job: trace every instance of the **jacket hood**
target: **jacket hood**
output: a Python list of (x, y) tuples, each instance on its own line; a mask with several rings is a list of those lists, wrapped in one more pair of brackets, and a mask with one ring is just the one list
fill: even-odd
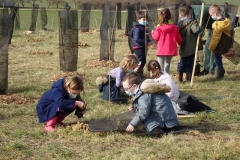
[(141, 91), (145, 93), (159, 93), (161, 94), (165, 93), (170, 92), (171, 88), (168, 86), (165, 85), (167, 84), (162, 84), (153, 80), (154, 79), (145, 79), (142, 83), (140, 87)]
[(227, 30), (230, 29), (231, 25), (231, 23), (229, 19), (227, 18), (226, 18), (219, 20), (215, 21), (215, 23), (213, 23), (213, 28), (218, 32), (223, 32), (226, 28)]
[(168, 33), (173, 31), (175, 27), (175, 24), (164, 24), (159, 27), (161, 30), (161, 31), (166, 32)]
[(183, 29), (184, 28), (194, 20), (191, 19), (187, 19), (189, 20), (184, 20), (179, 22), (177, 26), (178, 26), (179, 30)]
[(60, 79), (54, 82), (52, 86), (52, 89), (57, 88), (62, 89), (60, 90), (64, 90), (64, 84), (63, 86), (64, 81), (63, 77), (62, 79)]

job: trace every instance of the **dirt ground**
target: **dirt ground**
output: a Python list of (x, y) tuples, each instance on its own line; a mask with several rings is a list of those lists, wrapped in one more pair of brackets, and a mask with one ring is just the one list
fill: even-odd
[(11, 95), (0, 95), (0, 103), (5, 104), (11, 104), (13, 103), (21, 105), (26, 105), (34, 103), (34, 100), (29, 98), (25, 98), (27, 97), (20, 95), (15, 94)]

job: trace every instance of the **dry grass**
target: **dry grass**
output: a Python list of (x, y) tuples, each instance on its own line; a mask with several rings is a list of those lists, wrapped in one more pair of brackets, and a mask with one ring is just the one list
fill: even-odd
[[(188, 125), (202, 128), (202, 130), (195, 130), (180, 134), (172, 134), (161, 136), (139, 136), (135, 134), (120, 133), (116, 132), (104, 133), (93, 133), (84, 129), (78, 128), (74, 130), (70, 127), (65, 128), (57, 127), (57, 132), (53, 133), (46, 133), (43, 128), (43, 124), (39, 124), (37, 118), (35, 108), (37, 101), (46, 90), (50, 88), (52, 81), (59, 77), (65, 76), (59, 71), (58, 38), (58, 32), (39, 32), (27, 35), (22, 33), (22, 30), (14, 33), (12, 43), (9, 48), (9, 95), (15, 95), (33, 100), (27, 104), (16, 103), (0, 104), (0, 159), (107, 159), (217, 159), (237, 159), (240, 152), (239, 144), (240, 128), (239, 119), (240, 121), (239, 82), (240, 74), (239, 67), (224, 58), (224, 63), (226, 70), (226, 75), (223, 80), (217, 81), (210, 77), (195, 77), (195, 82), (192, 88), (189, 84), (178, 84), (179, 88), (186, 91), (191, 94), (201, 97), (211, 98), (203, 102), (219, 112), (217, 113), (199, 113), (193, 118), (183, 119), (179, 120), (182, 125)], [(91, 32), (89, 33), (79, 33), (79, 41), (90, 45), (86, 47), (79, 48), (78, 61), (78, 72), (84, 77), (85, 93), (83, 97), (88, 104), (88, 111), (83, 119), (78, 119), (72, 114), (65, 119), (65, 122), (71, 126), (78, 124), (87, 124), (89, 120), (96, 118), (105, 117), (118, 114), (127, 111), (128, 105), (113, 104), (106, 101), (101, 100), (94, 80), (99, 76), (106, 73), (114, 66), (89, 66), (89, 64), (95, 63), (99, 56), (100, 45), (99, 36), (99, 32)], [(115, 56), (114, 60), (117, 63), (122, 60), (122, 56), (129, 53), (129, 49), (127, 43), (127, 37), (119, 36), (123, 34), (125, 30), (120, 30), (116, 33)], [(171, 67), (172, 74), (176, 73), (177, 63), (180, 57), (174, 57)], [(156, 59), (155, 54), (155, 49), (150, 49), (148, 53), (147, 60)], [(40, 52), (45, 53), (50, 52), (53, 54), (30, 54), (28, 53)], [(222, 96), (224, 99), (214, 99), (215, 96)], [(238, 31), (235, 36), (240, 37)]]

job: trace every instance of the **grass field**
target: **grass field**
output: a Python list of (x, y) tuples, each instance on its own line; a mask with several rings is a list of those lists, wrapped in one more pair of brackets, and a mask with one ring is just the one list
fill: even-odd
[[(114, 104), (101, 100), (101, 93), (98, 92), (95, 80), (99, 75), (105, 74), (112, 68), (108, 67), (91, 67), (99, 58), (100, 42), (99, 37), (100, 33), (94, 30), (100, 26), (99, 18), (102, 14), (95, 12), (95, 20), (91, 20), (92, 28), (89, 33), (83, 33), (79, 32), (79, 42), (90, 44), (89, 47), (79, 48), (78, 53), (78, 67), (77, 71), (84, 76), (84, 81), (85, 93), (82, 98), (88, 103), (88, 110), (83, 119), (78, 120), (74, 114), (69, 115), (64, 121), (71, 126), (66, 128), (58, 127), (56, 133), (46, 133), (44, 130), (44, 125), (38, 123), (35, 107), (42, 94), (51, 87), (53, 77), (60, 73), (59, 60), (59, 45), (57, 23), (57, 11), (49, 11), (49, 22), (47, 28), (54, 30), (52, 31), (41, 32), (38, 27), (35, 33), (31, 34), (24, 34), (23, 31), (27, 30), (30, 20), (30, 16), (27, 11), (21, 10), (21, 19), (22, 29), (15, 31), (12, 39), (12, 43), (9, 47), (9, 77), (8, 90), (9, 96), (15, 95), (23, 99), (9, 99), (10, 102), (4, 101), (0, 104), (0, 160), (16, 159), (21, 160), (30, 159), (34, 160), (51, 159), (88, 159), (92, 160), (105, 159), (124, 159), (141, 160), (164, 159), (181, 160), (190, 159), (216, 159), (220, 160), (231, 159), (239, 159), (240, 151), (240, 126), (239, 122), (240, 118), (239, 84), (240, 74), (239, 65), (235, 65), (226, 59), (223, 60), (226, 71), (225, 76), (223, 80), (217, 81), (210, 77), (195, 77), (193, 88), (188, 84), (177, 84), (180, 90), (200, 97), (209, 98), (209, 99), (201, 101), (217, 111), (217, 113), (197, 113), (195, 118), (181, 119), (179, 124), (199, 127), (203, 130), (195, 130), (179, 134), (172, 134), (160, 136), (141, 136), (133, 134), (113, 132), (105, 133), (95, 133), (84, 130), (74, 130), (70, 127), (74, 125), (79, 121), (86, 124), (92, 119), (106, 117), (127, 111), (129, 104)], [(115, 53), (114, 58), (116, 62), (120, 62), (123, 56), (129, 53), (127, 41), (127, 37), (122, 36), (125, 30), (117, 30), (116, 34)], [(177, 63), (180, 57), (174, 57), (171, 63), (171, 74), (176, 73)], [(155, 49), (152, 48), (148, 50), (147, 60), (156, 59), (155, 53)], [(238, 27), (235, 33), (235, 40), (240, 44), (240, 31)], [(215, 96), (220, 96), (224, 99), (214, 99)], [(147, 71), (144, 75), (148, 77)]]
[[(31, 22), (31, 10), (29, 9), (20, 9), (19, 13), (20, 15), (20, 24), (21, 30), (28, 30)], [(49, 9), (48, 11), (47, 9), (48, 24), (47, 22), (46, 28), (49, 29), (54, 30), (58, 28), (58, 20), (59, 22), (58, 16), (58, 12), (62, 10), (57, 10)], [(92, 10), (90, 16), (90, 23), (91, 29), (99, 29), (101, 24), (102, 15), (102, 11), (96, 10)], [(42, 29), (41, 28), (40, 13), (38, 13), (37, 21), (36, 26), (36, 30)], [(126, 16), (127, 15), (126, 12), (123, 12), (122, 17), (122, 26), (125, 26)], [(80, 26), (81, 16), (81, 11), (78, 11), (79, 26)], [(114, 13), (113, 14), (114, 16)]]

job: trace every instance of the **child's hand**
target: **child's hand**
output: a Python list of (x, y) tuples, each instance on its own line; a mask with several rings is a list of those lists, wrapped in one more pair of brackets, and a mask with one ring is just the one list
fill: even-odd
[(127, 132), (133, 132), (134, 130), (134, 126), (133, 126), (130, 124), (129, 124), (126, 129)]
[(134, 107), (133, 109), (133, 106), (129, 106), (129, 111), (133, 111)]
[(86, 104), (84, 102), (80, 101), (76, 101), (76, 105), (83, 110), (86, 110)]

